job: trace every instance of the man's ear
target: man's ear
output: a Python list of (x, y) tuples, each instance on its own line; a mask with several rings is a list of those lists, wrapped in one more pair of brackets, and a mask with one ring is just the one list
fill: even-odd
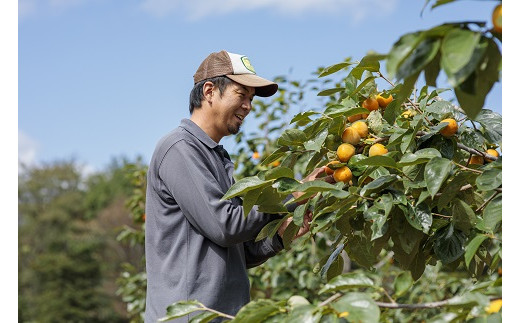
[(206, 101), (211, 104), (212, 102), (213, 95), (215, 90), (215, 86), (212, 82), (208, 81), (204, 83), (203, 88), (203, 95)]

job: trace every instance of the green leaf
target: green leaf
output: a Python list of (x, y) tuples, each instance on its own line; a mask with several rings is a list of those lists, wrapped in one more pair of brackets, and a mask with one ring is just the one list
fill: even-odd
[(466, 128), (460, 133), (459, 138), (460, 142), (464, 145), (478, 150), (482, 150), (484, 151), (486, 150), (486, 146), (485, 139), (481, 132), (481, 131), (471, 128)]
[(502, 195), (500, 194), (489, 202), (487, 206), (484, 208), (483, 217), (483, 228), (487, 231), (494, 231), (497, 224), (502, 221)]
[(318, 135), (312, 138), (306, 142), (304, 144), (305, 149), (309, 150), (320, 151), (322, 146), (326, 139), (328, 134), (328, 129), (325, 128), (325, 129), (321, 131)]
[(298, 205), (294, 211), (293, 220), (296, 226), (301, 227), (304, 221), (304, 216), (306, 212), (308, 204), (306, 203), (307, 204), (299, 205)]
[(427, 163), (425, 169), (424, 174), (424, 178), (426, 182), (427, 189), (431, 197), (432, 197), (437, 193), (448, 176), (452, 168), (451, 161), (447, 159), (438, 157), (434, 157)]
[(229, 199), (239, 195), (242, 195), (249, 191), (260, 187), (264, 187), (270, 185), (272, 181), (264, 181), (256, 176), (247, 177), (240, 180), (233, 184), (222, 198), (222, 200)]
[(298, 145), (302, 145), (307, 139), (306, 135), (305, 134), (302, 130), (294, 129), (287, 129), (282, 134), (276, 143), (280, 146), (286, 145), (287, 146)]
[(433, 221), (432, 215), (430, 209), (426, 203), (422, 203), (416, 206), (409, 206), (408, 210), (405, 214), (406, 218), (411, 225), (416, 229), (421, 231), (427, 234), (429, 231)]
[(400, 161), (397, 164), (398, 167), (401, 167), (413, 165), (425, 163), (433, 158), (438, 157), (440, 158), (441, 156), (440, 152), (436, 149), (432, 148), (425, 148), (419, 150), (414, 153), (408, 153), (404, 154)]
[(282, 239), (285, 250), (290, 250), (291, 246), (291, 243), (294, 237), (299, 230), (300, 228), (293, 222), (295, 221), (291, 221), (283, 233)]
[(392, 79), (396, 75), (398, 68), (404, 59), (409, 56), (412, 51), (417, 45), (421, 39), (421, 32), (415, 32), (413, 33), (405, 34), (394, 44), (388, 55), (387, 60), (386, 67), (388, 76)]
[(435, 57), (440, 48), (441, 44), (440, 40), (436, 38), (426, 38), (419, 43), (413, 50), (409, 56), (402, 61), (397, 70), (396, 75), (396, 79), (400, 80), (405, 79), (422, 71)]
[(449, 203), (456, 197), (462, 187), (469, 182), (464, 173), (458, 173), (445, 187), (441, 195), (437, 204), (440, 210), (447, 208)]
[(448, 101), (440, 100), (434, 102), (428, 106), (426, 107), (425, 112), (431, 113), (435, 115), (439, 119), (444, 119), (445, 116), (449, 115), (453, 115), (455, 111), (453, 104)]
[(179, 301), (172, 304), (167, 307), (166, 312), (166, 316), (158, 320), (162, 322), (182, 317), (196, 311), (203, 309), (203, 305), (200, 302), (192, 300), (186, 301)]
[[(413, 90), (420, 73), (416, 73), (407, 78), (406, 78), (397, 95), (395, 99), (390, 103), (385, 112), (384, 119), (391, 125), (393, 125), (399, 113), (402, 103), (406, 101), (410, 96)], [(389, 108), (394, 109), (394, 113), (388, 113)]]
[(297, 125), (302, 126), (307, 124), (312, 121), (309, 117), (313, 115), (319, 114), (318, 112), (310, 111), (307, 111), (296, 114), (292, 119), (291, 118), (290, 124), (295, 123), (296, 121)]
[(397, 164), (396, 163), (391, 157), (380, 155), (381, 156), (376, 156), (368, 157), (364, 159), (359, 159), (355, 164), (355, 165), (362, 166), (380, 166), (384, 167), (397, 168)]
[(437, 87), (436, 82), (437, 79), (440, 72), (441, 67), (440, 65), (441, 55), (439, 51), (436, 56), (434, 58), (424, 69), (424, 74), (426, 85), (434, 87)]
[(393, 294), (397, 297), (400, 297), (406, 293), (413, 285), (413, 280), (410, 272), (409, 271), (405, 271), (398, 274), (394, 281), (394, 286), (395, 294)]
[(280, 311), (280, 309), (273, 300), (261, 299), (262, 300), (252, 301), (240, 309), (236, 316), (231, 322), (248, 323), (256, 323), (260, 322), (264, 320), (268, 317)]
[(463, 232), (455, 229), (453, 225), (450, 224), (440, 229), (435, 233), (434, 238), (434, 250), (435, 254), (444, 264), (448, 264), (453, 262), (461, 257), (464, 253), (464, 246), (466, 237)]
[(288, 214), (282, 219), (277, 219), (270, 222), (264, 226), (255, 239), (255, 242), (257, 242), (264, 239), (268, 237), (274, 237), (282, 223), (288, 218), (289, 218), (290, 214)]
[(357, 273), (350, 273), (342, 274), (334, 278), (327, 283), (319, 292), (319, 294), (338, 291), (339, 290), (346, 290), (356, 288), (374, 288), (375, 286), (373, 281), (367, 276), (363, 272)]
[(334, 94), (345, 90), (345, 88), (341, 87), (337, 87), (329, 89), (328, 89), (321, 91), (316, 95), (318, 96), (330, 96)]
[(397, 175), (393, 174), (389, 174), (391, 175), (384, 175), (377, 178), (363, 187), (360, 192), (360, 195), (365, 196), (367, 196), (373, 193), (378, 192), (386, 188), (392, 184), (398, 179)]
[(488, 139), (492, 143), (497, 143), (501, 142), (502, 138), (502, 116), (499, 114), (487, 109), (482, 109), (475, 119), (475, 121), (479, 122), (484, 129), (484, 134)]
[(337, 190), (337, 187), (322, 180), (313, 180), (315, 181), (311, 181), (305, 182), (299, 185), (296, 189), (299, 192), (322, 192), (334, 190)]
[(243, 207), (244, 217), (247, 217), (249, 213), (257, 201), (259, 196), (264, 188), (265, 187), (258, 187), (258, 188), (248, 191), (245, 195), (243, 199)]
[(296, 192), (297, 187), (302, 184), (300, 182), (292, 178), (284, 177), (280, 177), (282, 178), (279, 178), (274, 182), (273, 187), (277, 189), (278, 192), (282, 194), (286, 194)]
[(286, 152), (290, 149), (286, 146), (284, 146), (277, 149), (270, 155), (265, 159), (262, 161), (261, 165), (264, 166), (265, 166), (278, 159), (286, 154)]
[(350, 322), (377, 323), (380, 318), (380, 309), (368, 293), (351, 292), (344, 295), (340, 298), (332, 303), (331, 304), (332, 308), (340, 313), (348, 312), (347, 320)]
[(475, 69), (473, 73), (469, 75), (465, 81), (455, 87), (455, 94), (460, 105), (470, 119), (475, 119), (482, 109), (486, 97), (493, 86), (498, 80), (502, 57), (501, 53), (496, 44), (492, 39), (486, 39), (488, 43), (486, 51), (481, 61)]
[(337, 72), (348, 67), (349, 66), (355, 64), (351, 62), (343, 62), (341, 63), (335, 64), (328, 67), (323, 70), (318, 77), (323, 77)]
[(367, 123), (369, 128), (376, 134), (380, 134), (384, 126), (383, 123), (383, 118), (380, 112), (378, 111), (374, 111), (369, 114), (369, 115), (367, 119)]
[(368, 83), (373, 82), (373, 80), (377, 77), (373, 76), (369, 76), (371, 77), (368, 77), (364, 80), (359, 85), (355, 90), (350, 93), (350, 96), (353, 96), (364, 88)]
[(276, 179), (283, 177), (294, 178), (294, 172), (292, 169), (284, 167), (277, 167), (267, 171), (264, 176), (266, 181)]
[(359, 64), (355, 67), (352, 70), (350, 74), (357, 78), (359, 80), (361, 80), (362, 76), (365, 71), (372, 72), (378, 72), (380, 69), (379, 57), (374, 55), (368, 55), (364, 57), (363, 57)]
[(465, 261), (466, 266), (469, 268), (470, 263), (483, 241), (484, 241), (489, 238), (487, 236), (482, 234), (478, 234), (470, 241), (466, 247), (466, 250), (464, 255)]
[(502, 185), (502, 169), (492, 168), (490, 169), (484, 170), (482, 174), (478, 176), (475, 182), (479, 190), (486, 191), (490, 191), (496, 189)]
[(449, 83), (454, 87), (458, 86), (461, 83), (474, 71), (477, 65), (481, 60), (487, 46), (487, 42), (480, 42), (481, 33), (459, 28), (452, 30), (446, 34), (442, 42), (441, 53), (442, 51), (441, 66), (446, 73), (447, 74)]
[(342, 243), (341, 242), (331, 254), (328, 258), (326, 262), (322, 268), (321, 267), (320, 276), (322, 276), (323, 277), (328, 271), (330, 267), (336, 259), (336, 258), (340, 257), (340, 255), (344, 248), (344, 244)]
[(190, 318), (189, 323), (207, 323), (220, 316), (216, 313), (215, 313), (207, 311)]
[(453, 219), (453, 223), (456, 229), (463, 231), (465, 234), (469, 234), (470, 230), (476, 225), (476, 217), (474, 212), (468, 204), (463, 201), (459, 199), (455, 199), (453, 202), (452, 215)]

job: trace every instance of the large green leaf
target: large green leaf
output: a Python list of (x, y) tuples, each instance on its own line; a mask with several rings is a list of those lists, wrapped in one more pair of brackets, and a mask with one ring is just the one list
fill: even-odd
[(284, 194), (293, 193), (291, 192), (296, 192), (296, 188), (301, 185), (301, 183), (295, 179), (286, 177), (282, 177), (280, 178), (279, 178), (274, 182), (273, 187), (276, 188), (279, 193)]
[(266, 181), (262, 180), (256, 176), (247, 177), (240, 180), (233, 184), (222, 198), (222, 200), (229, 199), (239, 195), (242, 195), (249, 191), (260, 187), (264, 187), (270, 185), (273, 181)]
[(482, 174), (478, 176), (475, 182), (479, 190), (486, 191), (494, 190), (502, 185), (502, 169), (492, 168), (490, 169), (484, 170)]
[(355, 64), (352, 62), (343, 62), (329, 66), (322, 71), (318, 77), (323, 77), (337, 72), (348, 67), (349, 66)]
[(208, 323), (220, 316), (216, 313), (210, 312), (211, 311), (207, 311), (202, 313), (189, 318), (189, 323)]
[(264, 226), (255, 239), (255, 241), (259, 241), (264, 239), (268, 237), (274, 237), (282, 223), (287, 219), (289, 218), (290, 214), (288, 214), (282, 219), (277, 219), (270, 222)]
[(501, 65), (502, 55), (495, 42), (491, 39), (486, 39), (488, 44), (484, 56), (473, 73), (468, 76), (466, 80), (456, 87), (454, 88), (457, 99), (461, 107), (470, 119), (475, 119), (483, 107), (485, 99), (493, 86), (499, 79), (499, 70)]
[(285, 155), (289, 148), (285, 146), (283, 146), (277, 149), (265, 159), (262, 161), (261, 165), (264, 166), (265, 166), (276, 160)]
[(313, 180), (315, 181), (311, 181), (305, 182), (299, 185), (296, 189), (299, 192), (322, 192), (334, 190), (337, 190), (337, 187), (333, 185), (322, 180)]
[(298, 145), (302, 145), (307, 139), (306, 135), (302, 130), (294, 129), (286, 129), (288, 130), (284, 131), (278, 140), (277, 144), (280, 146), (286, 145), (287, 146)]
[(398, 68), (402, 62), (413, 50), (417, 45), (421, 39), (421, 32), (416, 32), (403, 35), (393, 46), (388, 55), (386, 65), (387, 72), (389, 77), (392, 78), (396, 75)]
[(478, 234), (470, 241), (466, 247), (464, 258), (465, 258), (465, 263), (468, 268), (469, 266), (471, 261), (478, 250), (481, 244), (489, 237), (483, 234)]
[(454, 29), (446, 34), (442, 42), (441, 53), (442, 51), (441, 66), (448, 76), (448, 80), (453, 87), (455, 87), (465, 80), (475, 69), (477, 65), (481, 60), (487, 45), (486, 41), (480, 42), (481, 33), (463, 29)]
[(374, 156), (362, 159), (360, 159), (354, 163), (355, 165), (364, 166), (380, 166), (393, 168), (397, 168), (397, 164), (396, 163), (391, 157), (385, 156), (379, 155), (381, 156)]
[(348, 312), (347, 320), (350, 322), (377, 323), (380, 317), (380, 309), (368, 293), (363, 293), (354, 292), (346, 294), (331, 304), (331, 305), (337, 312), (342, 313)]
[(489, 202), (487, 206), (484, 208), (483, 217), (483, 224), (482, 228), (488, 231), (494, 231), (497, 224), (502, 221), (502, 195), (500, 194)]
[(200, 302), (193, 300), (186, 301), (179, 301), (172, 304), (167, 307), (166, 312), (166, 316), (158, 320), (162, 322), (171, 320), (182, 317), (196, 311), (202, 310), (203, 306)]
[(365, 196), (367, 196), (373, 193), (378, 192), (386, 188), (396, 181), (398, 179), (397, 175), (393, 174), (389, 174), (391, 175), (384, 175), (377, 178), (368, 184), (363, 187), (360, 192), (360, 195)]
[(497, 113), (487, 109), (482, 109), (475, 119), (475, 121), (479, 122), (484, 129), (484, 136), (492, 143), (500, 143), (502, 139), (502, 116)]
[(413, 280), (410, 272), (409, 271), (406, 271), (399, 273), (397, 277), (395, 278), (394, 283), (395, 297), (399, 297), (405, 294), (413, 285)]
[(298, 126), (303, 126), (311, 122), (310, 116), (315, 115), (320, 113), (316, 112), (315, 112), (311, 110), (309, 111), (307, 111), (296, 114), (291, 120), (290, 123), (291, 124), (296, 122)]
[(317, 94), (317, 96), (330, 96), (334, 94), (345, 90), (345, 88), (341, 87), (334, 87), (336, 88), (327, 89), (322, 91)]
[(437, 157), (441, 157), (441, 153), (437, 149), (431, 148), (426, 148), (418, 150), (414, 153), (408, 153), (404, 154), (400, 161), (397, 164), (398, 167), (400, 167), (419, 164), (427, 162), (433, 158)]
[(268, 170), (264, 175), (264, 180), (269, 181), (267, 180), (277, 179), (283, 177), (294, 178), (294, 172), (292, 169), (284, 167), (275, 167), (275, 168)]
[(437, 193), (448, 176), (451, 170), (452, 166), (451, 161), (447, 159), (438, 157), (434, 157), (426, 164), (424, 172), (424, 178), (426, 182), (427, 189), (432, 197)]
[(367, 276), (363, 272), (355, 273), (353, 272), (340, 275), (334, 278), (327, 283), (319, 292), (319, 294), (330, 292), (334, 292), (340, 290), (345, 290), (355, 288), (372, 288), (375, 286), (373, 281)]
[(252, 190), (248, 191), (245, 195), (243, 199), (243, 207), (244, 217), (247, 217), (249, 213), (257, 201), (259, 196), (264, 188), (265, 187), (259, 187)]
[(262, 300), (253, 301), (241, 308), (235, 317), (231, 322), (235, 323), (256, 323), (260, 322), (264, 320), (268, 317), (280, 311), (280, 309), (274, 301), (265, 299), (260, 299)]
[(399, 80), (405, 79), (422, 71), (435, 57), (439, 49), (441, 44), (440, 40), (436, 38), (431, 38), (429, 37), (422, 40), (413, 50), (411, 54), (402, 61), (397, 70), (396, 74), (396, 78)]
[(350, 73), (350, 75), (352, 75), (359, 80), (361, 80), (362, 76), (365, 71), (372, 72), (378, 72), (380, 68), (380, 64), (379, 61), (381, 57), (380, 56), (372, 55), (368, 55), (364, 57), (363, 57), (360, 62), (356, 67), (354, 67)]
[(453, 225), (450, 224), (440, 229), (435, 233), (434, 238), (434, 250), (435, 254), (444, 264), (448, 264), (456, 260), (461, 257), (464, 253), (464, 246), (466, 238), (463, 232), (455, 229)]
[(426, 203), (421, 203), (416, 206), (409, 205), (408, 210), (405, 214), (406, 218), (411, 225), (416, 229), (428, 234), (433, 221), (431, 211)]
[(476, 217), (474, 212), (468, 204), (463, 201), (459, 199), (454, 199), (453, 204), (452, 211), (453, 223), (456, 229), (462, 230), (465, 234), (469, 234), (470, 230), (475, 226), (476, 222)]
[(444, 209), (448, 207), (448, 205), (459, 192), (462, 187), (463, 186), (468, 183), (468, 179), (465, 173), (461, 173), (456, 174), (453, 178), (445, 187), (441, 195), (437, 204), (440, 210)]
[(305, 142), (304, 145), (305, 149), (309, 150), (320, 151), (323, 144), (328, 134), (328, 131), (325, 127), (325, 129), (321, 131), (318, 135)]

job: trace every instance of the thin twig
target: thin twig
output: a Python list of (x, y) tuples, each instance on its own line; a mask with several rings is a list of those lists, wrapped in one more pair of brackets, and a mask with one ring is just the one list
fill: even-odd
[(474, 169), (470, 168), (452, 161), (454, 164), (465, 170), (467, 170), (478, 174), (482, 174), (484, 172)]
[[(375, 302), (378, 306), (383, 308), (404, 309), (424, 309), (435, 308), (444, 306), (449, 305), (452, 299), (449, 299), (441, 301), (418, 304), (403, 304), (395, 303), (397, 304), (380, 302)], [(490, 299), (490, 301), (497, 300), (503, 298), (500, 296), (495, 296)]]
[(220, 316), (233, 320), (236, 317), (220, 312), (215, 310), (207, 307), (203, 305), (203, 310), (207, 311), (212, 312), (219, 315)]
[(392, 298), (384, 288), (381, 288), (381, 289), (385, 295), (391, 302), (391, 303), (396, 304), (395, 300)]
[(332, 302), (338, 298), (342, 296), (342, 294), (340, 293), (336, 293), (324, 301), (318, 304), (318, 307), (322, 307)]
[(498, 191), (494, 191), (496, 192), (480, 206), (475, 212), (479, 212), (494, 198), (499, 194), (502, 193)]

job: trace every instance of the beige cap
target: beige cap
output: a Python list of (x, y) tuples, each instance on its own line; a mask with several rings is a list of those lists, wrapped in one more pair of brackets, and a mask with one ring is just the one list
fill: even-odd
[(201, 81), (218, 76), (226, 76), (237, 83), (255, 88), (255, 95), (262, 97), (267, 97), (271, 96), (277, 92), (278, 88), (277, 84), (261, 77), (257, 76), (255, 71), (249, 60), (246, 56), (232, 53), (223, 50), (217, 53), (211, 53), (201, 64), (193, 77), (195, 84)]

